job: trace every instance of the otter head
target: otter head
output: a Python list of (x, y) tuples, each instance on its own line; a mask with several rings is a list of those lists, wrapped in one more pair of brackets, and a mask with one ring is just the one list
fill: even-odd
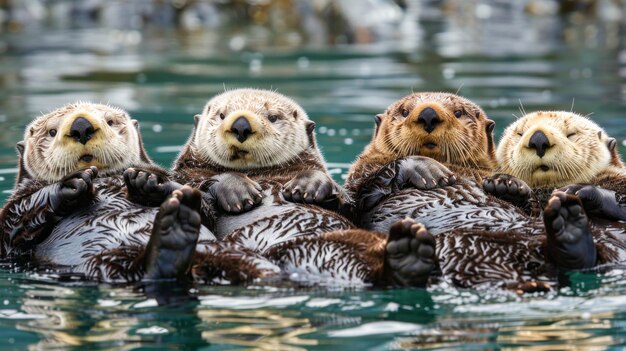
[(532, 187), (560, 187), (568, 184), (589, 182), (599, 173), (611, 165), (621, 167), (622, 163), (618, 154), (616, 140), (608, 137), (601, 127), (590, 120), (575, 113), (562, 111), (554, 112), (539, 111), (527, 114), (506, 128), (497, 150), (498, 170), (526, 181)]
[(493, 168), (495, 164), (493, 133), (495, 122), (489, 119), (480, 107), (467, 99), (453, 94), (424, 92), (409, 95), (392, 104), (382, 115), (376, 116), (376, 130), (374, 138), (375, 144), (384, 152), (390, 153), (397, 157), (404, 157), (414, 155), (427, 156), (442, 162), (468, 167)]
[(207, 103), (201, 115), (196, 116), (196, 127), (189, 146), (195, 157), (230, 169), (245, 170), (278, 166), (297, 158), (300, 153), (309, 148), (316, 148), (313, 131), (315, 124), (308, 117), (304, 110), (294, 101), (276, 92), (253, 89), (237, 89), (217, 95)]
[(19, 142), (17, 147), (20, 155), (20, 169), (17, 180), (18, 184), (23, 178), (28, 178), (51, 182), (57, 181), (72, 172), (95, 165), (99, 170), (99, 174), (104, 175), (114, 173), (139, 163), (151, 163), (143, 147), (136, 120), (132, 120), (125, 111), (105, 105), (88, 103), (76, 103), (64, 106), (38, 118), (27, 126), (23, 142)]

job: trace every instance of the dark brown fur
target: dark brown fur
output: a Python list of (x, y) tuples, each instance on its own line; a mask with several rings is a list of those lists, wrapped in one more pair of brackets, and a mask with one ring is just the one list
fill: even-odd
[[(202, 160), (195, 156), (187, 145), (176, 161), (172, 171), (174, 179), (179, 182), (188, 184), (201, 190), (206, 191), (210, 183), (213, 176), (228, 172), (233, 172), (242, 173), (242, 170), (226, 168), (206, 160)], [(326, 173), (324, 163), (314, 145), (311, 148), (301, 153), (298, 158), (291, 161), (286, 164), (258, 169), (248, 170), (244, 172), (246, 176), (255, 181), (266, 180), (274, 181), (284, 185), (286, 183), (302, 172), (309, 170), (318, 170)]]

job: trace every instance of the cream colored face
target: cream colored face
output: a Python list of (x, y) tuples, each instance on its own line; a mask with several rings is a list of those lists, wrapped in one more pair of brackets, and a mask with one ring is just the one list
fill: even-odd
[[(194, 154), (227, 168), (245, 170), (276, 166), (297, 158), (300, 153), (308, 148), (311, 143), (307, 129), (312, 130), (313, 123), (302, 108), (292, 100), (280, 94), (271, 91), (251, 89), (239, 89), (220, 94), (209, 101), (205, 107), (202, 114), (196, 117), (196, 130), (192, 140), (191, 147)], [(243, 124), (249, 130), (244, 136), (239, 135)]]
[(599, 126), (590, 120), (575, 113), (562, 111), (554, 112), (539, 111), (528, 114), (518, 120), (506, 128), (497, 150), (498, 167), (500, 171), (522, 179), (532, 187), (559, 187), (574, 183), (589, 182), (600, 172), (608, 167), (611, 161), (611, 154), (607, 146), (608, 136)]
[(464, 98), (453, 94), (443, 93), (426, 93), (412, 94), (394, 103), (381, 115), (377, 116), (380, 120), (376, 135), (377, 143), (398, 157), (417, 155), (430, 157), (440, 161), (470, 167), (476, 167), (493, 166), (495, 146), (493, 142), (493, 130), (494, 122), (488, 119), (479, 106)]
[(24, 140), (24, 167), (32, 178), (51, 182), (59, 180), (69, 173), (91, 166), (96, 166), (101, 173), (119, 171), (138, 163), (141, 159), (142, 150), (140, 146), (140, 141), (135, 121), (131, 119), (125, 111), (105, 105), (86, 103), (69, 104), (40, 117), (33, 121), (26, 129)]

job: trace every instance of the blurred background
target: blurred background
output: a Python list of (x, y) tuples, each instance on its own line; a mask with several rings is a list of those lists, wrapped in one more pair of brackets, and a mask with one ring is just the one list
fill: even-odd
[[(22, 138), (24, 127), (37, 116), (69, 102), (84, 100), (119, 105), (140, 121), (148, 152), (159, 163), (168, 167), (191, 131), (194, 116), (210, 97), (227, 89), (247, 86), (277, 90), (296, 99), (316, 122), (319, 143), (337, 180), (341, 181), (346, 169), (372, 137), (373, 116), (410, 91), (456, 91), (480, 104), (497, 123), (496, 136), (524, 110), (569, 109), (591, 117), (618, 139), (623, 154), (626, 137), (626, 0), (250, 0), (246, 1), (190, 0), (0, 0), (0, 203), (10, 194), (16, 170), (15, 143)], [(168, 288), (167, 307), (162, 294), (125, 287), (58, 281), (53, 275), (25, 273), (8, 263), (0, 271), (0, 349), (162, 349), (167, 345), (174, 349), (346, 350), (351, 349), (483, 349), (566, 350), (620, 348), (626, 344), (626, 269), (614, 269), (605, 274), (578, 274), (572, 287), (542, 296), (519, 297), (499, 291), (458, 289), (448, 286), (428, 290), (369, 290), (353, 291), (196, 287)]]

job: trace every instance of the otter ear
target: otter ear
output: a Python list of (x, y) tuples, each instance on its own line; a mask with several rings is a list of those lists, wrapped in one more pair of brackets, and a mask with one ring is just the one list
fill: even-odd
[(16, 185), (21, 183), (22, 181), (26, 179), (30, 179), (31, 177), (27, 170), (26, 170), (24, 162), (24, 157), (25, 145), (23, 141), (21, 141), (16, 144), (16, 149), (18, 153), (18, 171), (15, 182)]
[(608, 138), (607, 141), (607, 146), (610, 152), (614, 152), (616, 149), (617, 144), (617, 140), (614, 138)]
[(16, 146), (16, 150), (17, 150), (19, 156), (22, 157), (24, 156), (25, 145), (24, 141), (19, 141), (21, 142), (17, 142)]
[(297, 110), (294, 110), (292, 116), (293, 114), (294, 119), (297, 119), (298, 115), (298, 114)]
[(611, 162), (610, 162), (613, 166), (620, 167), (624, 167), (623, 161), (621, 159), (617, 146), (617, 140), (614, 138), (608, 138), (607, 140), (607, 144), (606, 144), (611, 156)]
[(489, 134), (493, 133), (493, 132), (495, 128), (495, 121), (488, 119), (486, 121), (486, 132)]
[(140, 126), (138, 121), (134, 119), (132, 120), (131, 120), (134, 126), (137, 131), (137, 134), (140, 152), (140, 157), (141, 161), (148, 164), (152, 164), (153, 162), (149, 157), (145, 149), (140, 131)]
[(486, 119), (486, 125), (485, 127), (487, 139), (487, 150), (489, 157), (491, 160), (495, 160), (495, 144), (493, 134), (495, 127), (495, 121), (488, 119)]
[(316, 123), (312, 121), (308, 121), (307, 120), (306, 125), (307, 134), (312, 134), (315, 129), (316, 125)]
[(200, 119), (201, 117), (201, 115), (197, 114), (195, 115), (194, 116), (194, 127), (197, 127)]
[(380, 126), (382, 122), (382, 114), (378, 114), (374, 116), (375, 125), (374, 136), (376, 136), (380, 127)]

